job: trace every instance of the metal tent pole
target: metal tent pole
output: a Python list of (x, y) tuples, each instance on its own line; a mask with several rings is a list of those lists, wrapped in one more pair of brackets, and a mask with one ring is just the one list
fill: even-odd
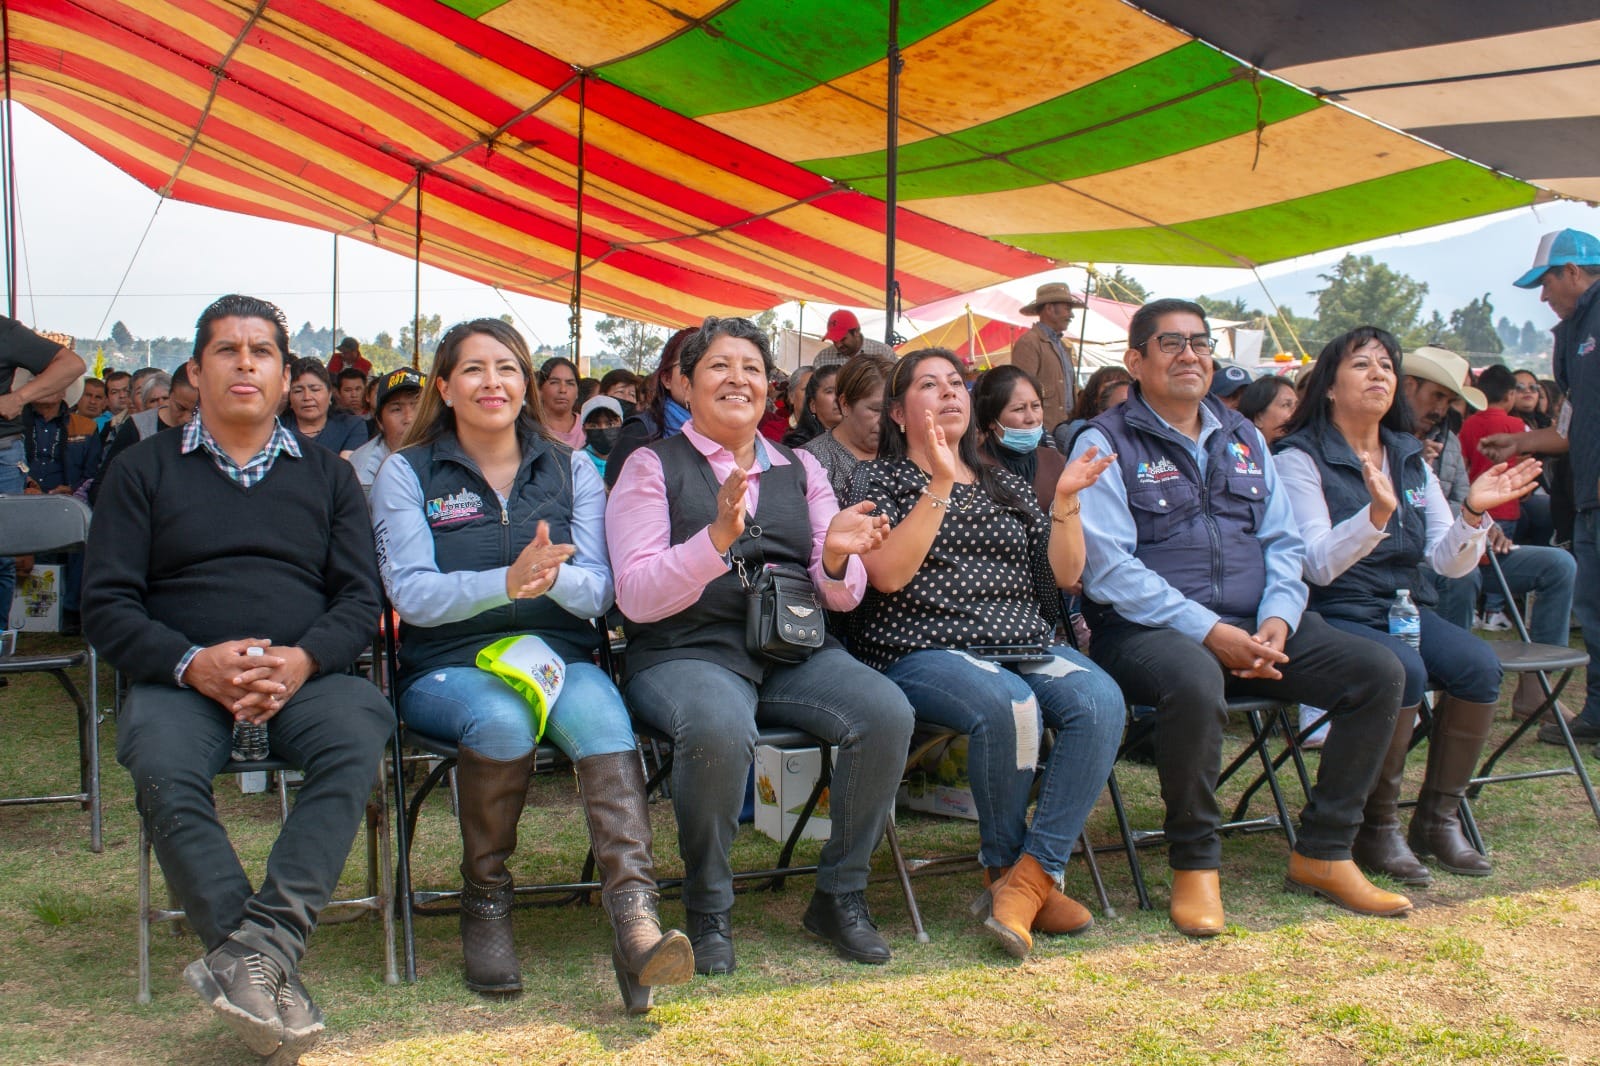
[(886, 212), (885, 237), (885, 342), (893, 345), (895, 331), (895, 314), (898, 292), (896, 277), (896, 218), (898, 157), (899, 79), (903, 67), (898, 40), (899, 0), (889, 0), (887, 62), (888, 72), (887, 101)]

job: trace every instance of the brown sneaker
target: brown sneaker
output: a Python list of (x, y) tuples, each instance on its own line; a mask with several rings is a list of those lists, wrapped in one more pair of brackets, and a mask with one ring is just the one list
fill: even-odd
[(1214, 937), (1224, 929), (1225, 919), (1220, 893), (1220, 879), (1218, 869), (1202, 870), (1174, 870), (1169, 910), (1172, 922), (1179, 932), (1191, 937)]
[(1412, 910), (1412, 903), (1407, 897), (1379, 889), (1366, 879), (1353, 860), (1319, 860), (1306, 857), (1296, 852), (1290, 852), (1285, 888), (1289, 891), (1318, 896), (1355, 913), (1372, 916), (1398, 917)]

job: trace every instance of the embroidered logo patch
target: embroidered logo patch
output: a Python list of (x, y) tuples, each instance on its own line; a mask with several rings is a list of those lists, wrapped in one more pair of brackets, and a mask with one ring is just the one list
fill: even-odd
[(1405, 498), (1407, 505), (1416, 508), (1421, 508), (1425, 506), (1425, 491), (1421, 488), (1409, 488), (1404, 491)]
[(427, 520), (433, 526), (455, 524), (481, 516), (484, 512), (482, 497), (467, 488), (448, 496), (427, 501), (425, 508)]
[(1253, 460), (1249, 446), (1241, 442), (1234, 441), (1227, 444), (1228, 452), (1234, 457), (1234, 473), (1259, 476), (1263, 473), (1261, 469)]
[(1576, 354), (1581, 357), (1591, 354), (1596, 350), (1597, 342), (1595, 336), (1590, 336), (1581, 343), (1576, 350)]
[(1158, 484), (1181, 476), (1180, 472), (1170, 460), (1163, 458), (1150, 462), (1140, 462), (1136, 469), (1136, 479), (1141, 484)]

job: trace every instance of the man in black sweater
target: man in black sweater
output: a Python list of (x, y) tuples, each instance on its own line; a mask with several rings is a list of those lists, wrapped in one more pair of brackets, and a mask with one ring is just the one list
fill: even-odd
[[(379, 690), (346, 672), (378, 624), (380, 597), (368, 511), (351, 466), (280, 426), (275, 416), (288, 384), (286, 320), (275, 306), (249, 297), (227, 296), (201, 314), (189, 373), (200, 393), (202, 414), (181, 431), (157, 434), (129, 449), (106, 473), (87, 544), (83, 607), (87, 638), (133, 683), (118, 724), (117, 757), (134, 778), (137, 803), (167, 881), (208, 951), (185, 970), (185, 978), (255, 1052), (292, 1063), (320, 1037), (323, 1019), (296, 976), (309, 934), (338, 881), (394, 719)], [(271, 752), (306, 770), (306, 782), (270, 854), (262, 887), (254, 893), (213, 807), (212, 779), (230, 759), (234, 720), (268, 724)]]

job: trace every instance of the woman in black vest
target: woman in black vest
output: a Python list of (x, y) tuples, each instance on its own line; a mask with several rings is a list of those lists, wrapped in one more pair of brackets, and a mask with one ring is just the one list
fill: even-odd
[[(456, 325), (441, 340), (422, 403), (400, 451), (381, 466), (370, 497), (382, 576), (402, 621), (399, 708), (409, 728), (458, 744), (459, 817), (464, 845), (461, 926), (467, 985), (480, 992), (516, 992), (523, 987), (511, 933), (512, 880), (505, 863), (516, 847), (517, 830), (540, 733), (573, 759), (602, 883), (601, 897), (615, 930), (613, 965), (629, 1013), (648, 1011), (652, 986), (688, 981), (693, 956), (684, 934), (660, 932), (643, 773), (627, 711), (613, 682), (590, 659), (603, 634), (590, 622), (610, 606), (613, 588), (604, 550), (604, 489), (590, 460), (553, 441), (541, 425), (541, 408), (528, 349), (518, 331), (498, 320), (481, 319)], [(551, 653), (539, 665), (564, 670), (564, 684), (544, 715), (505, 680), (478, 666), (478, 653), (504, 637), (537, 636)]]
[[(1364, 868), (1409, 884), (1429, 884), (1432, 874), (1416, 857), (1433, 855), (1446, 871), (1472, 876), (1488, 875), (1491, 864), (1470, 845), (1459, 823), (1458, 808), (1492, 724), (1501, 676), (1497, 658), (1483, 641), (1432, 612), (1436, 592), (1424, 564), (1443, 578), (1461, 577), (1475, 568), (1485, 547), (1487, 510), (1531, 492), (1541, 466), (1535, 461), (1493, 467), (1472, 483), (1459, 518), (1455, 519), (1411, 429), (1411, 414), (1397, 386), (1402, 370), (1399, 343), (1388, 332), (1367, 325), (1337, 337), (1323, 349), (1308, 378), (1302, 400), (1278, 448), (1277, 469), (1306, 543), (1305, 576), (1310, 589), (1309, 606), (1334, 626), (1386, 645), (1405, 667), (1405, 691), (1395, 733), (1364, 813), (1352, 855)], [(1400, 835), (1397, 804), (1417, 706), (1430, 683), (1447, 693), (1437, 704), (1425, 776), (1407, 839)], [(1389, 613), (1403, 588), (1420, 608), (1420, 648), (1390, 634)]]
[(746, 647), (746, 600), (739, 574), (756, 575), (762, 566), (782, 565), (807, 573), (824, 608), (843, 611), (857, 605), (867, 582), (859, 556), (881, 545), (885, 525), (866, 504), (841, 510), (825, 473), (812, 456), (758, 437), (772, 364), (766, 333), (749, 320), (708, 318), (683, 344), (679, 360), (693, 416), (680, 433), (636, 452), (617, 482), (608, 505), (607, 536), (616, 576), (618, 604), (629, 621), (624, 690), (635, 714), (673, 739), (672, 794), (685, 870), (684, 895), (697, 971), (708, 974), (734, 970), (730, 917), (733, 895), (729, 857), (760, 722), (800, 728), (836, 746), (831, 791), (832, 832), (820, 855), (816, 890), (802, 922), (847, 959), (872, 964), (888, 962), (891, 952), (873, 923), (864, 898), (872, 852), (883, 835), (908, 750), (913, 714), (898, 688), (853, 659), (832, 638), (798, 665), (777, 663)]
[[(903, 689), (918, 718), (969, 736), (969, 777), (979, 814), (980, 854), (992, 892), (992, 912), (984, 923), (1009, 954), (1023, 958), (1032, 950), (1032, 931), (1077, 935), (1093, 924), (1088, 910), (1060, 892), (1064, 865), (1107, 779), (1124, 726), (1124, 701), (1116, 683), (1086, 657), (1055, 639), (1062, 589), (1078, 583), (1086, 556), (1077, 493), (1095, 481), (1113, 459), (1089, 453), (1065, 466), (1053, 487), (1048, 516), (1038, 507), (1032, 487), (1008, 470), (982, 462), (959, 359), (944, 349), (928, 349), (901, 358), (887, 384), (878, 459), (857, 468), (851, 498), (869, 501), (895, 525), (882, 549), (864, 561), (873, 587), (853, 621), (852, 650)], [(1028, 812), (1043, 725), (1056, 730), (1031, 821)], [(987, 892), (976, 909), (991, 905)]]

